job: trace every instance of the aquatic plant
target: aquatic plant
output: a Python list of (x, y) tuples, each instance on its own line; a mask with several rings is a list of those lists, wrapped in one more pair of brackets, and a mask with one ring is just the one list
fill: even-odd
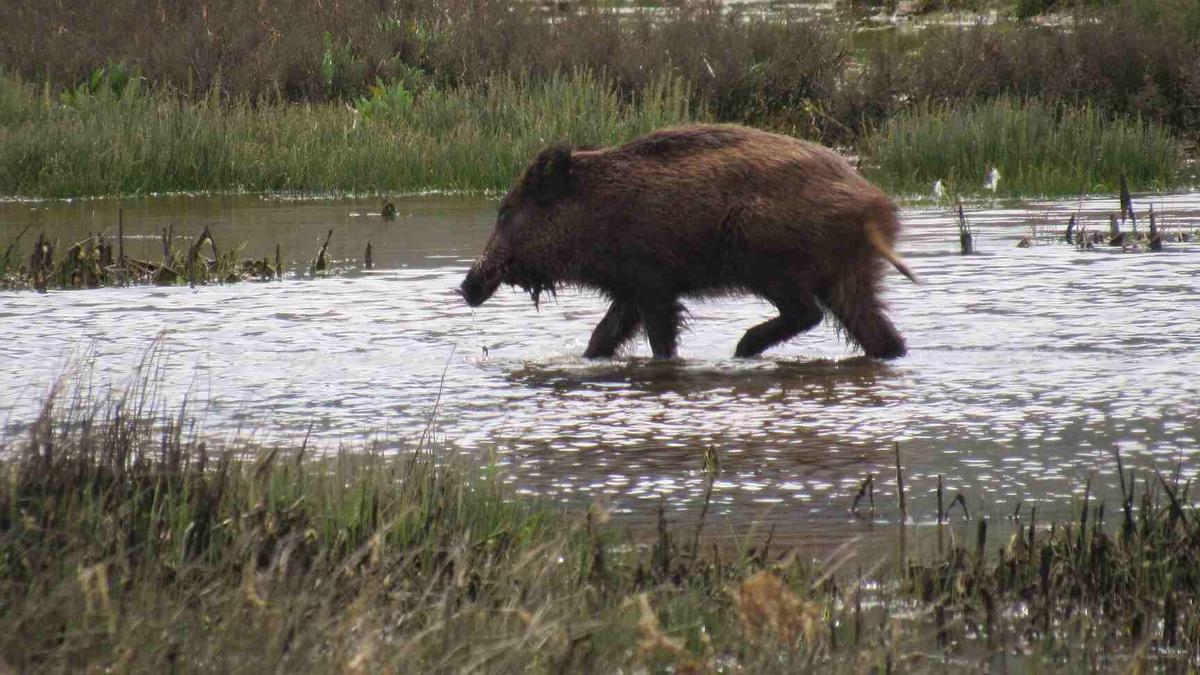
[[(30, 227), (26, 227), (6, 248), (0, 260), (0, 288), (30, 288), (40, 291), (51, 289), (79, 289), (136, 284), (177, 285), (239, 282), (254, 279), (263, 281), (282, 278), (284, 273), (277, 248), (274, 267), (267, 259), (242, 259), (243, 245), (219, 250), (207, 226), (190, 242), (181, 247), (170, 226), (162, 229), (161, 238), (163, 254), (160, 261), (142, 260), (124, 256), (122, 228), (119, 224), (114, 243), (104, 232), (93, 233), (81, 241), (64, 247), (41, 232), (33, 243), (28, 265), (18, 264), (18, 244)], [(205, 245), (211, 251), (210, 255), (203, 255)]]
[(399, 117), (409, 113), (413, 105), (413, 95), (405, 86), (403, 82), (388, 83), (383, 81), (377, 81), (369, 90), (369, 95), (361, 98), (355, 103), (355, 108), (365, 121), (391, 117)]

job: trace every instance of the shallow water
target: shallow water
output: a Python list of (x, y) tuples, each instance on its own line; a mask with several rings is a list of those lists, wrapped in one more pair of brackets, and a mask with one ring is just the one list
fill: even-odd
[[(958, 256), (956, 227), (946, 210), (907, 210), (900, 249), (924, 281), (921, 287), (889, 274), (886, 291), (894, 320), (910, 344), (910, 356), (884, 365), (856, 357), (826, 324), (759, 359), (741, 362), (729, 358), (742, 331), (772, 314), (764, 303), (749, 299), (688, 304), (692, 316), (678, 362), (653, 363), (644, 344), (615, 362), (588, 363), (578, 357), (605, 307), (593, 294), (566, 291), (536, 310), (523, 293), (503, 289), (486, 305), (472, 312), (452, 291), (491, 230), (495, 207), (486, 199), (441, 196), (398, 199), (399, 219), (383, 221), (376, 201), (193, 197), (125, 202), (122, 212), (129, 256), (156, 259), (160, 227), (191, 236), (209, 224), (220, 247), (245, 242), (246, 257), (273, 255), (276, 242), (299, 269), (332, 227), (331, 255), (347, 270), (338, 277), (197, 288), (136, 288), (49, 292), (0, 292), (0, 421), (13, 434), (34, 415), (37, 400), (68, 361), (90, 348), (96, 356), (95, 382), (124, 382), (160, 331), (166, 331), (165, 395), (174, 402), (190, 391), (209, 430), (297, 444), (312, 424), (313, 443), (362, 447), (365, 431), (386, 444), (410, 443), (429, 428), (473, 461), (495, 460), (521, 491), (582, 502), (601, 500), (636, 527), (652, 524), (660, 495), (681, 519), (696, 513), (705, 490), (704, 451), (712, 447), (720, 460), (708, 533), (743, 537), (751, 520), (775, 526), (775, 538), (822, 545), (873, 529), (849, 515), (847, 506), (865, 475), (875, 472), (880, 509), (895, 512), (892, 442), (901, 443), (912, 513), (931, 519), (936, 475), (944, 475), (949, 497), (961, 490), (973, 513), (1008, 514), (1020, 502), (1039, 507), (1039, 520), (1071, 516), (1089, 473), (1101, 498), (1116, 502), (1113, 444), (1119, 444), (1129, 465), (1196, 472), (1200, 414), (1200, 244), (1168, 244), (1164, 254), (1083, 251), (1047, 240), (1024, 250), (1015, 244), (1034, 227), (1061, 230), (1069, 213), (1080, 212), (1092, 229), (1105, 229), (1116, 200), (1048, 202), (972, 210), (981, 255)], [(0, 249), (30, 222), (64, 243), (97, 229), (115, 233), (118, 202), (0, 203)], [(1200, 228), (1200, 194), (1153, 198), (1161, 223), (1171, 228)], [(358, 270), (367, 241), (373, 242), (376, 271)]]

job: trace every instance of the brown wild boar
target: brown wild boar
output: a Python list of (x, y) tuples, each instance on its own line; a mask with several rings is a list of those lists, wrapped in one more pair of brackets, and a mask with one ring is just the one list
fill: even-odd
[(619, 147), (595, 150), (550, 147), (539, 153), (501, 203), (495, 228), (483, 252), (462, 281), (460, 292), (472, 308), (487, 301), (501, 283), (522, 287), (537, 301), (541, 292), (567, 286), (597, 289), (612, 303), (593, 333), (584, 357), (610, 357), (641, 328), (645, 330), (655, 358), (669, 358), (675, 354), (683, 297), (700, 298), (745, 293), (761, 296), (778, 308), (779, 316), (748, 329), (736, 347), (736, 356), (750, 357), (817, 325), (828, 310), (852, 340), (870, 357), (893, 358), (905, 354), (906, 344), (886, 315), (878, 293), (885, 260), (914, 282), (916, 278), (892, 249), (899, 227), (896, 207), (884, 193), (861, 176), (845, 159), (824, 146), (739, 126), (701, 125), (657, 131)]

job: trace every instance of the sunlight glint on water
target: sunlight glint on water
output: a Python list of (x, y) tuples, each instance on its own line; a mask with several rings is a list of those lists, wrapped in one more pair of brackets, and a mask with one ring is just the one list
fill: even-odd
[[(504, 289), (473, 313), (452, 291), (492, 228), (492, 203), (476, 198), (427, 197), (402, 200), (396, 222), (376, 218), (377, 204), (348, 201), (277, 201), (240, 197), (157, 199), (125, 205), (130, 255), (152, 257), (162, 225), (191, 236), (207, 223), (224, 246), (247, 241), (246, 256), (272, 255), (276, 241), (299, 268), (329, 227), (335, 228), (331, 254), (353, 268), (370, 240), (379, 270), (324, 279), (208, 287), (0, 293), (0, 419), (13, 434), (32, 417), (37, 400), (74, 354), (94, 349), (97, 383), (123, 382), (159, 332), (165, 330), (169, 364), (165, 393), (173, 401), (190, 391), (209, 430), (296, 443), (312, 423), (314, 441), (328, 448), (360, 444), (365, 430), (398, 444), (421, 435), (441, 389), (436, 435), (480, 462), (493, 453), (521, 492), (608, 503), (635, 523), (651, 520), (659, 496), (694, 511), (704, 490), (703, 448), (717, 448), (723, 471), (714, 487), (716, 534), (738, 532), (740, 524), (763, 516), (784, 536), (830, 541), (863, 528), (846, 514), (850, 499), (868, 471), (878, 474), (877, 503), (893, 504), (892, 441), (901, 441), (914, 509), (929, 510), (936, 475), (986, 513), (1009, 514), (1020, 499), (1050, 517), (1067, 516), (1088, 472), (1096, 471), (1100, 496), (1116, 494), (1111, 448), (1119, 442), (1130, 465), (1168, 469), (1181, 459), (1185, 477), (1194, 474), (1200, 409), (1200, 243), (1169, 244), (1166, 254), (1080, 252), (1060, 242), (1015, 248), (1032, 224), (1061, 230), (1069, 213), (1081, 208), (1090, 229), (1105, 231), (1116, 200), (1033, 204), (973, 211), (981, 256), (959, 257), (955, 227), (946, 211), (909, 210), (901, 250), (925, 282), (918, 287), (891, 273), (886, 284), (894, 318), (913, 353), (887, 365), (856, 359), (827, 324), (758, 360), (737, 363), (730, 355), (743, 330), (770, 315), (770, 307), (753, 299), (689, 304), (692, 328), (682, 336), (681, 363), (652, 363), (643, 344), (629, 358), (589, 364), (578, 357), (604, 307), (594, 295), (566, 291), (535, 310), (525, 295)], [(81, 239), (89, 230), (115, 230), (115, 202), (0, 204), (0, 247), (31, 221), (64, 243)], [(1153, 200), (1162, 224), (1200, 228), (1200, 196), (1184, 195)]]

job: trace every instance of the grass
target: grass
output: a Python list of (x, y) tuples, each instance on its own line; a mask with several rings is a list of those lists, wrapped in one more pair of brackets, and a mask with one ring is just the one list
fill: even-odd
[[(1010, 539), (989, 542), (987, 519), (937, 529), (951, 540), (924, 556), (837, 553), (823, 563), (771, 548), (769, 539), (734, 551), (708, 553), (698, 530), (660, 525), (656, 539), (634, 539), (598, 507), (581, 511), (514, 496), (493, 471), (439, 461), (436, 446), (418, 442), (404, 455), (381, 455), (366, 444), (330, 455), (242, 441), (213, 442), (188, 406), (167, 407), (155, 389), (161, 366), (152, 355), (129, 388), (104, 394), (74, 380), (64, 380), (47, 397), (33, 426), (0, 444), (0, 656), (16, 672), (92, 670), (482, 672), (852, 672), (980, 666), (1043, 669), (1185, 668), (1200, 652), (1200, 512), (1188, 504), (1188, 485), (1144, 471), (1142, 483), (1116, 459), (1125, 497), (1106, 523), (1104, 505), (1082, 498), (1076, 522), (1055, 525), (1015, 519)], [(896, 524), (902, 541), (916, 532)]]
[(360, 102), (367, 115), (340, 103), (309, 104), (222, 102), (216, 95), (194, 102), (163, 92), (152, 93), (137, 85), (117, 89), (104, 85), (67, 98), (9, 75), (0, 75), (0, 194), (47, 197), (144, 194), (181, 191), (223, 191), (333, 193), (440, 190), (496, 190), (505, 188), (538, 148), (564, 138), (580, 144), (615, 144), (656, 128), (691, 120), (686, 88), (675, 79), (655, 80), (630, 101), (623, 101), (606, 78), (585, 73), (557, 75), (535, 82), (499, 76), (480, 86), (442, 90), (431, 87), (415, 96), (397, 96), (382, 88)]
[[(918, 31), (868, 30), (843, 11), (815, 19), (783, 8), (766, 14), (718, 3), (689, 3), (616, 12), (606, 3), (570, 3), (566, 9), (508, 0), (348, 0), (333, 3), (293, 0), (168, 5), (156, 0), (82, 0), (72, 3), (17, 3), (0, 7), (0, 196), (70, 197), (186, 190), (337, 192), (502, 189), (537, 145), (563, 139), (589, 144), (615, 143), (654, 127), (697, 118), (749, 124), (852, 149), (878, 165), (880, 179), (904, 191), (927, 192), (929, 182), (955, 169), (961, 194), (973, 193), (985, 168), (954, 157), (933, 161), (939, 131), (998, 122), (1010, 126), (983, 133), (1005, 145), (1016, 166), (1002, 169), (1001, 193), (1071, 194), (1107, 188), (1117, 178), (1108, 172), (1114, 161), (1147, 173), (1135, 190), (1196, 181), (1163, 173), (1162, 135), (1167, 132), (1192, 149), (1200, 129), (1200, 96), (1193, 65), (1200, 57), (1200, 5), (1190, 0), (1003, 1), (945, 0), (919, 3), (926, 9), (1000, 8), (1002, 20), (963, 27), (935, 23)], [(1022, 136), (1045, 131), (1059, 144), (1021, 162)], [(1150, 142), (1140, 167), (1124, 156), (1139, 138)], [(1045, 25), (1011, 17), (1045, 10), (1058, 15)], [(1092, 132), (1094, 142), (1114, 142), (1097, 158), (1082, 150)], [(1027, 106), (1039, 117), (1034, 125), (1018, 118)], [(881, 8), (890, 3), (852, 1), (837, 4)], [(970, 152), (970, 129), (955, 143)]]
[(922, 106), (897, 115), (864, 142), (871, 175), (890, 190), (908, 194), (927, 194), (935, 180), (942, 179), (951, 195), (976, 195), (984, 192), (983, 183), (989, 167), (999, 168), (998, 195), (1057, 195), (1118, 192), (1122, 174), (1136, 190), (1166, 189), (1181, 184), (1182, 155), (1169, 130), (1148, 121), (1111, 118), (1091, 107), (1051, 107), (1034, 100), (1002, 98), (960, 109), (944, 105)]
[[(582, 145), (614, 145), (657, 128), (710, 117), (694, 107), (681, 79), (655, 80), (631, 100), (623, 100), (616, 85), (604, 77), (578, 71), (538, 80), (497, 77), (480, 86), (444, 90), (426, 85), (414, 93), (403, 84), (379, 82), (352, 106), (333, 103), (310, 104), (223, 102), (215, 95), (195, 102), (166, 93), (149, 91), (127, 75), (115, 85), (106, 73), (83, 88), (55, 95), (10, 75), (0, 75), (0, 194), (46, 197), (147, 194), (182, 191), (344, 193), (444, 190), (483, 191), (504, 189), (539, 147), (563, 139)], [(960, 109), (945, 105), (924, 106), (897, 115), (861, 145), (871, 176), (898, 193), (924, 194), (935, 179), (942, 179), (953, 195), (982, 193), (983, 173), (992, 165), (1001, 170), (1000, 195), (1073, 194), (1114, 191), (1123, 173), (1136, 190), (1168, 189), (1185, 182), (1178, 143), (1165, 128), (1146, 121), (1111, 118), (1092, 108), (1051, 107), (1032, 100), (1002, 98)]]
[[(443, 89), (480, 85), (497, 76), (541, 78), (578, 70), (608, 73), (626, 101), (658, 78), (681, 77), (696, 104), (706, 104), (721, 121), (749, 123), (816, 137), (827, 143), (846, 144), (914, 102), (935, 101), (959, 106), (1001, 95), (1039, 96), (1052, 105), (1088, 101), (1106, 113), (1151, 118), (1193, 138), (1200, 125), (1200, 95), (1192, 66), (1200, 56), (1200, 6), (1192, 0), (923, 0), (917, 4), (880, 0), (838, 0), (836, 10), (817, 19), (773, 3), (769, 9), (717, 3), (652, 3), (616, 12), (608, 2), (547, 4), (508, 0), (343, 0), (331, 3), (311, 0), (210, 0), (204, 3), (163, 3), (157, 0), (79, 0), (69, 3), (11, 3), (0, 6), (0, 64), (27, 79), (62, 91), (88, 82), (98, 67), (134, 70), (152, 87), (202, 99), (214, 89), (226, 100), (352, 103), (377, 82), (427, 82)], [(860, 11), (999, 10), (1000, 20), (960, 29), (917, 21), (920, 31), (863, 28)], [(1049, 10), (1057, 15), (1046, 25), (1012, 18)]]

